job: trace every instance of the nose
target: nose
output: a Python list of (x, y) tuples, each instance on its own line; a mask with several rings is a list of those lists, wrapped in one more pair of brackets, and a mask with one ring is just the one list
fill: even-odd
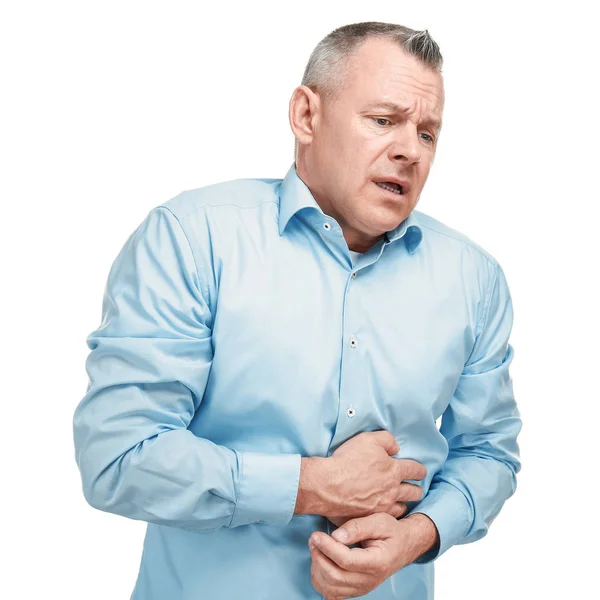
[(417, 163), (421, 160), (422, 148), (419, 140), (417, 128), (412, 123), (406, 122), (403, 127), (398, 128), (394, 141), (390, 147), (389, 152), (391, 160), (400, 161), (410, 164)]

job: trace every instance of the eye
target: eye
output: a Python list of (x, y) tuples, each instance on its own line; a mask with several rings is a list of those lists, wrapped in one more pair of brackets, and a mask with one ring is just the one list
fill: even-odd
[(376, 122), (377, 122), (378, 125), (385, 126), (385, 124), (382, 124), (378, 122), (380, 121), (384, 121), (388, 123), (392, 123), (387, 119), (383, 118), (378, 118), (376, 117), (372, 119)]
[(428, 134), (425, 133), (421, 134), (421, 135), (425, 142), (432, 143), (434, 140), (434, 138)]

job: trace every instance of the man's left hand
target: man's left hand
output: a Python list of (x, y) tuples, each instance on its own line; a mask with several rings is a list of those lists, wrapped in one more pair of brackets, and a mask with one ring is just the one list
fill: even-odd
[[(312, 560), (311, 579), (314, 588), (328, 600), (341, 600), (364, 595), (377, 587), (392, 574), (415, 560), (438, 543), (436, 527), (427, 516), (417, 513), (398, 521), (388, 513), (376, 513), (369, 516), (349, 520), (341, 527), (335, 530), (330, 536), (323, 532), (314, 532), (309, 541), (309, 548), (314, 544), (310, 551)], [(348, 548), (348, 546), (361, 542), (361, 548)], [(344, 532), (348, 535), (344, 539)]]

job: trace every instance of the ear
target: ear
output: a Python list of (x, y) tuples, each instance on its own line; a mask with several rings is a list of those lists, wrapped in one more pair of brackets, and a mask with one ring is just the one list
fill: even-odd
[(289, 107), (289, 120), (292, 131), (299, 143), (307, 145), (311, 143), (313, 138), (315, 126), (318, 121), (321, 104), (321, 100), (318, 94), (314, 92), (307, 86), (301, 85), (295, 89), (290, 100)]

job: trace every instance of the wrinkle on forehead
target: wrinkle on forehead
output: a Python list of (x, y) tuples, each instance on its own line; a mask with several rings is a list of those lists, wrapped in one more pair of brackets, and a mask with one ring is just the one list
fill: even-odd
[(439, 103), (443, 102), (443, 88), (438, 81), (434, 82), (428, 82), (422, 78), (418, 78), (410, 73), (403, 73), (399, 70), (394, 72), (389, 80), (390, 85), (395, 85), (408, 93), (412, 92), (424, 96), (431, 96), (430, 100), (435, 100)]
[[(360, 95), (373, 91), (380, 95), (387, 95), (392, 94), (406, 97), (411, 94), (420, 96), (432, 104), (443, 104), (444, 98), (443, 86), (441, 80), (441, 76), (435, 78), (431, 77), (434, 73), (417, 73), (399, 65), (394, 71), (387, 68), (376, 68), (369, 70), (357, 69), (354, 75), (350, 77), (348, 91), (352, 90)], [(393, 98), (386, 97), (383, 101), (394, 101)]]
[[(349, 61), (346, 90), (356, 98), (364, 99), (364, 92), (370, 94), (372, 91), (379, 100), (382, 95), (411, 94), (423, 96), (429, 103), (443, 105), (444, 100), (443, 81), (442, 74), (422, 64), (416, 57), (410, 55), (389, 40), (368, 40)], [(385, 100), (394, 101), (386, 96)], [(372, 99), (366, 99), (368, 103)]]

